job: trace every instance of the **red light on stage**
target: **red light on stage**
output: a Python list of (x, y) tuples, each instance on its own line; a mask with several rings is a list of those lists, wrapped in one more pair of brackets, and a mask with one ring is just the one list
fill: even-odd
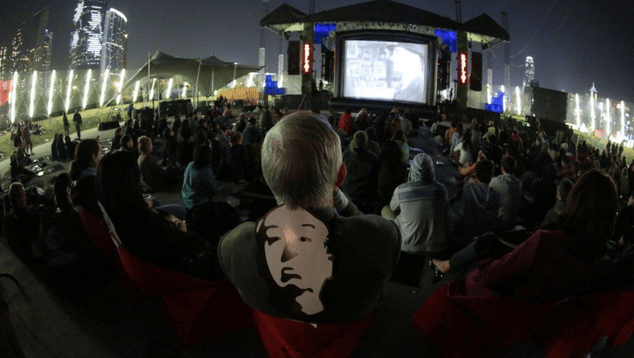
[(468, 52), (464, 51), (465, 52), (460, 52), (458, 56), (458, 80), (460, 85), (466, 85), (468, 80)]
[(302, 74), (308, 74), (312, 72), (313, 60), (313, 52), (312, 43), (308, 41), (304, 41), (302, 45), (302, 46), (301, 66)]

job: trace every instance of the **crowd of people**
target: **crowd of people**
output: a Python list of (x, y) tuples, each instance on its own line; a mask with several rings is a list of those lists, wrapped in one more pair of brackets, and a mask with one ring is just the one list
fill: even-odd
[[(50, 259), (60, 253), (50, 248), (51, 229), (27, 230), (45, 211), (76, 218), (84, 211), (100, 217), (102, 204), (129, 253), (159, 266), (211, 281), (225, 276), (233, 283), (249, 306), (267, 315), (314, 323), (352, 322), (369, 316), (380, 303), (382, 291), (401, 257), (431, 263), (438, 281), (447, 273), (461, 271), (468, 295), (484, 297), (512, 297), (528, 300), (554, 300), (594, 290), (631, 289), (634, 224), (634, 162), (626, 166), (622, 148), (610, 143), (602, 152), (567, 132), (549, 133), (538, 123), (499, 122), (442, 114), (428, 122), (430, 131), (423, 130), (415, 112), (397, 110), (372, 113), (362, 108), (355, 117), (349, 108), (341, 116), (313, 111), (288, 114), (265, 107), (258, 117), (232, 112), (229, 105), (216, 104), (203, 113), (177, 115), (170, 124), (166, 115), (155, 118), (140, 114), (115, 131), (110, 150), (105, 155), (97, 139), (83, 139), (72, 149), (60, 134), (53, 144), (59, 161), (73, 154), (70, 172), (56, 177), (53, 203), (39, 209), (29, 204), (24, 187), (18, 182), (12, 184), (9, 195), (13, 209), (9, 214), (24, 232), (7, 236), (15, 253), (31, 261), (45, 258), (50, 265), (66, 261)], [(262, 217), (243, 222), (230, 207), (218, 204), (219, 182), (266, 184), (277, 203)], [(486, 266), (478, 266), (477, 237), (521, 229), (527, 232), (525, 240), (507, 255), (490, 260)], [(411, 139), (430, 133), (447, 157), (442, 160), (456, 166), (452, 191), (436, 177), (437, 155), (410, 148)], [(86, 242), (75, 246), (67, 261), (86, 264), (97, 254)], [(177, 187), (185, 205), (162, 205), (150, 195)], [(617, 216), (619, 196), (630, 197), (628, 204)], [(81, 220), (67, 220), (66, 225), (80, 225)]]

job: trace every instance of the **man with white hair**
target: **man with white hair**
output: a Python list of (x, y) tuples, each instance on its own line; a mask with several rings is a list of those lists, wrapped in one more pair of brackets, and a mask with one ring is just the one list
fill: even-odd
[(398, 260), (401, 245), (398, 230), (393, 223), (374, 215), (362, 215), (338, 188), (346, 177), (346, 168), (343, 164), (339, 137), (329, 124), (319, 116), (309, 112), (297, 112), (285, 117), (268, 132), (262, 146), (262, 169), (265, 180), (275, 196), (278, 205), (257, 222), (243, 223), (227, 234), (220, 242), (218, 248), (220, 264), (227, 276), (239, 291), (246, 304), (264, 314), (310, 323), (333, 323), (357, 321), (369, 316), (380, 303), (383, 288)]
[(408, 182), (398, 186), (395, 190), (389, 206), (384, 208), (382, 212), (383, 217), (394, 220), (402, 235), (402, 251), (413, 254), (419, 254), (438, 253), (446, 248), (446, 238), (448, 231), (448, 196), (446, 187), (435, 180), (435, 170), (433, 160), (428, 154), (420, 153), (414, 159), (410, 167)]

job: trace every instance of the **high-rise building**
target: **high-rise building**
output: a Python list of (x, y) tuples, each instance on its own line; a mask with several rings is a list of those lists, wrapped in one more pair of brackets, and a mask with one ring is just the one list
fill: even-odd
[(70, 60), (71, 60), (70, 69), (99, 69), (100, 65), (103, 39), (103, 24), (105, 9), (107, 5), (107, 0), (80, 0), (76, 9), (73, 21), (73, 29), (71, 33)]
[(526, 57), (525, 71), (525, 75), (523, 83), (523, 87), (525, 88), (531, 84), (531, 81), (533, 81), (535, 76), (534, 62), (533, 57), (529, 56)]
[(100, 68), (103, 73), (107, 68), (115, 72), (125, 68), (126, 60), (127, 35), (126, 30), (127, 19), (123, 13), (113, 8), (112, 8), (106, 12), (104, 24), (103, 39), (103, 43), (101, 57), (101, 63)]
[(13, 35), (11, 43), (10, 66), (10, 71), (16, 71), (20, 72), (28, 70), (29, 56), (29, 52), (26, 46), (26, 22), (22, 22), (16, 29)]
[(42, 71), (50, 69), (50, 63), (52, 48), (53, 33), (49, 30), (49, 8), (47, 7), (34, 15), (32, 20), (28, 38), (27, 47), (30, 53), (30, 64), (29, 69), (32, 69)]
[(9, 72), (9, 52), (7, 47), (5, 46), (0, 46), (0, 78), (4, 78)]

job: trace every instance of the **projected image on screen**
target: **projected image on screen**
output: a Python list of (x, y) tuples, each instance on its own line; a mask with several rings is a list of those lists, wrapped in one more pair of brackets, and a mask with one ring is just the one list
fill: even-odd
[(345, 44), (344, 63), (345, 75), (343, 81), (343, 97), (426, 103), (426, 66), (429, 47), (425, 44), (398, 42), (354, 40), (347, 40)]

